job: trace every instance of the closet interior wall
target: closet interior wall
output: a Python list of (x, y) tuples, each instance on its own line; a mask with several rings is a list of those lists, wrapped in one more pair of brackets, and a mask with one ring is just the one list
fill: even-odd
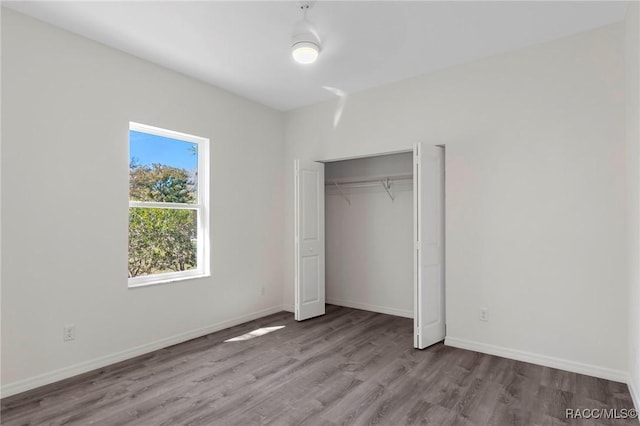
[(413, 318), (413, 185), (413, 154), (408, 152), (325, 163), (325, 174), (326, 299), (327, 303)]

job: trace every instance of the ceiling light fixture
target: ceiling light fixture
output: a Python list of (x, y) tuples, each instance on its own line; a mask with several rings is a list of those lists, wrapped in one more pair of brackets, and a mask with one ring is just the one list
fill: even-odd
[(293, 58), (297, 63), (304, 64), (310, 64), (315, 62), (319, 56), (320, 48), (320, 42), (316, 32), (312, 25), (307, 19), (307, 12), (311, 5), (309, 2), (300, 2), (300, 8), (303, 13), (303, 19), (295, 24), (292, 40), (291, 53)]

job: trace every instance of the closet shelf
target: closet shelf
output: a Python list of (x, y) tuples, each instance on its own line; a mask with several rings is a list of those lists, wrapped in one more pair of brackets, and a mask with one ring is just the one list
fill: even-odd
[(378, 185), (381, 182), (391, 182), (409, 180), (413, 180), (413, 174), (398, 174), (394, 175), (386, 175), (363, 177), (353, 178), (331, 179), (325, 179), (325, 186), (333, 186), (338, 185), (342, 186), (351, 185), (374, 184)]

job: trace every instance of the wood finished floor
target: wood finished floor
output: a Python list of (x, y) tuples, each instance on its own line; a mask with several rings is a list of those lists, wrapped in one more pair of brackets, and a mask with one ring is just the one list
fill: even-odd
[[(2, 425), (261, 425), (336, 425), (340, 424), (417, 425), (600, 425), (639, 424), (632, 420), (570, 421), (565, 419), (565, 408), (633, 408), (626, 385), (619, 383), (449, 347), (439, 344), (422, 351), (412, 349), (412, 320), (386, 315), (328, 305), (326, 316), (299, 323), (294, 321), (292, 314), (283, 312), (164, 349), (93, 372), (1, 400)], [(228, 339), (256, 329), (271, 326), (286, 326), (278, 331), (245, 341), (224, 343)]]

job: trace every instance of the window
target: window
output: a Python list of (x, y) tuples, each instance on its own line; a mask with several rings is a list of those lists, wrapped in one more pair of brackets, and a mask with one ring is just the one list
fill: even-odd
[(209, 275), (208, 178), (208, 139), (131, 122), (129, 129), (129, 223), (128, 274), (130, 287), (161, 283)]

